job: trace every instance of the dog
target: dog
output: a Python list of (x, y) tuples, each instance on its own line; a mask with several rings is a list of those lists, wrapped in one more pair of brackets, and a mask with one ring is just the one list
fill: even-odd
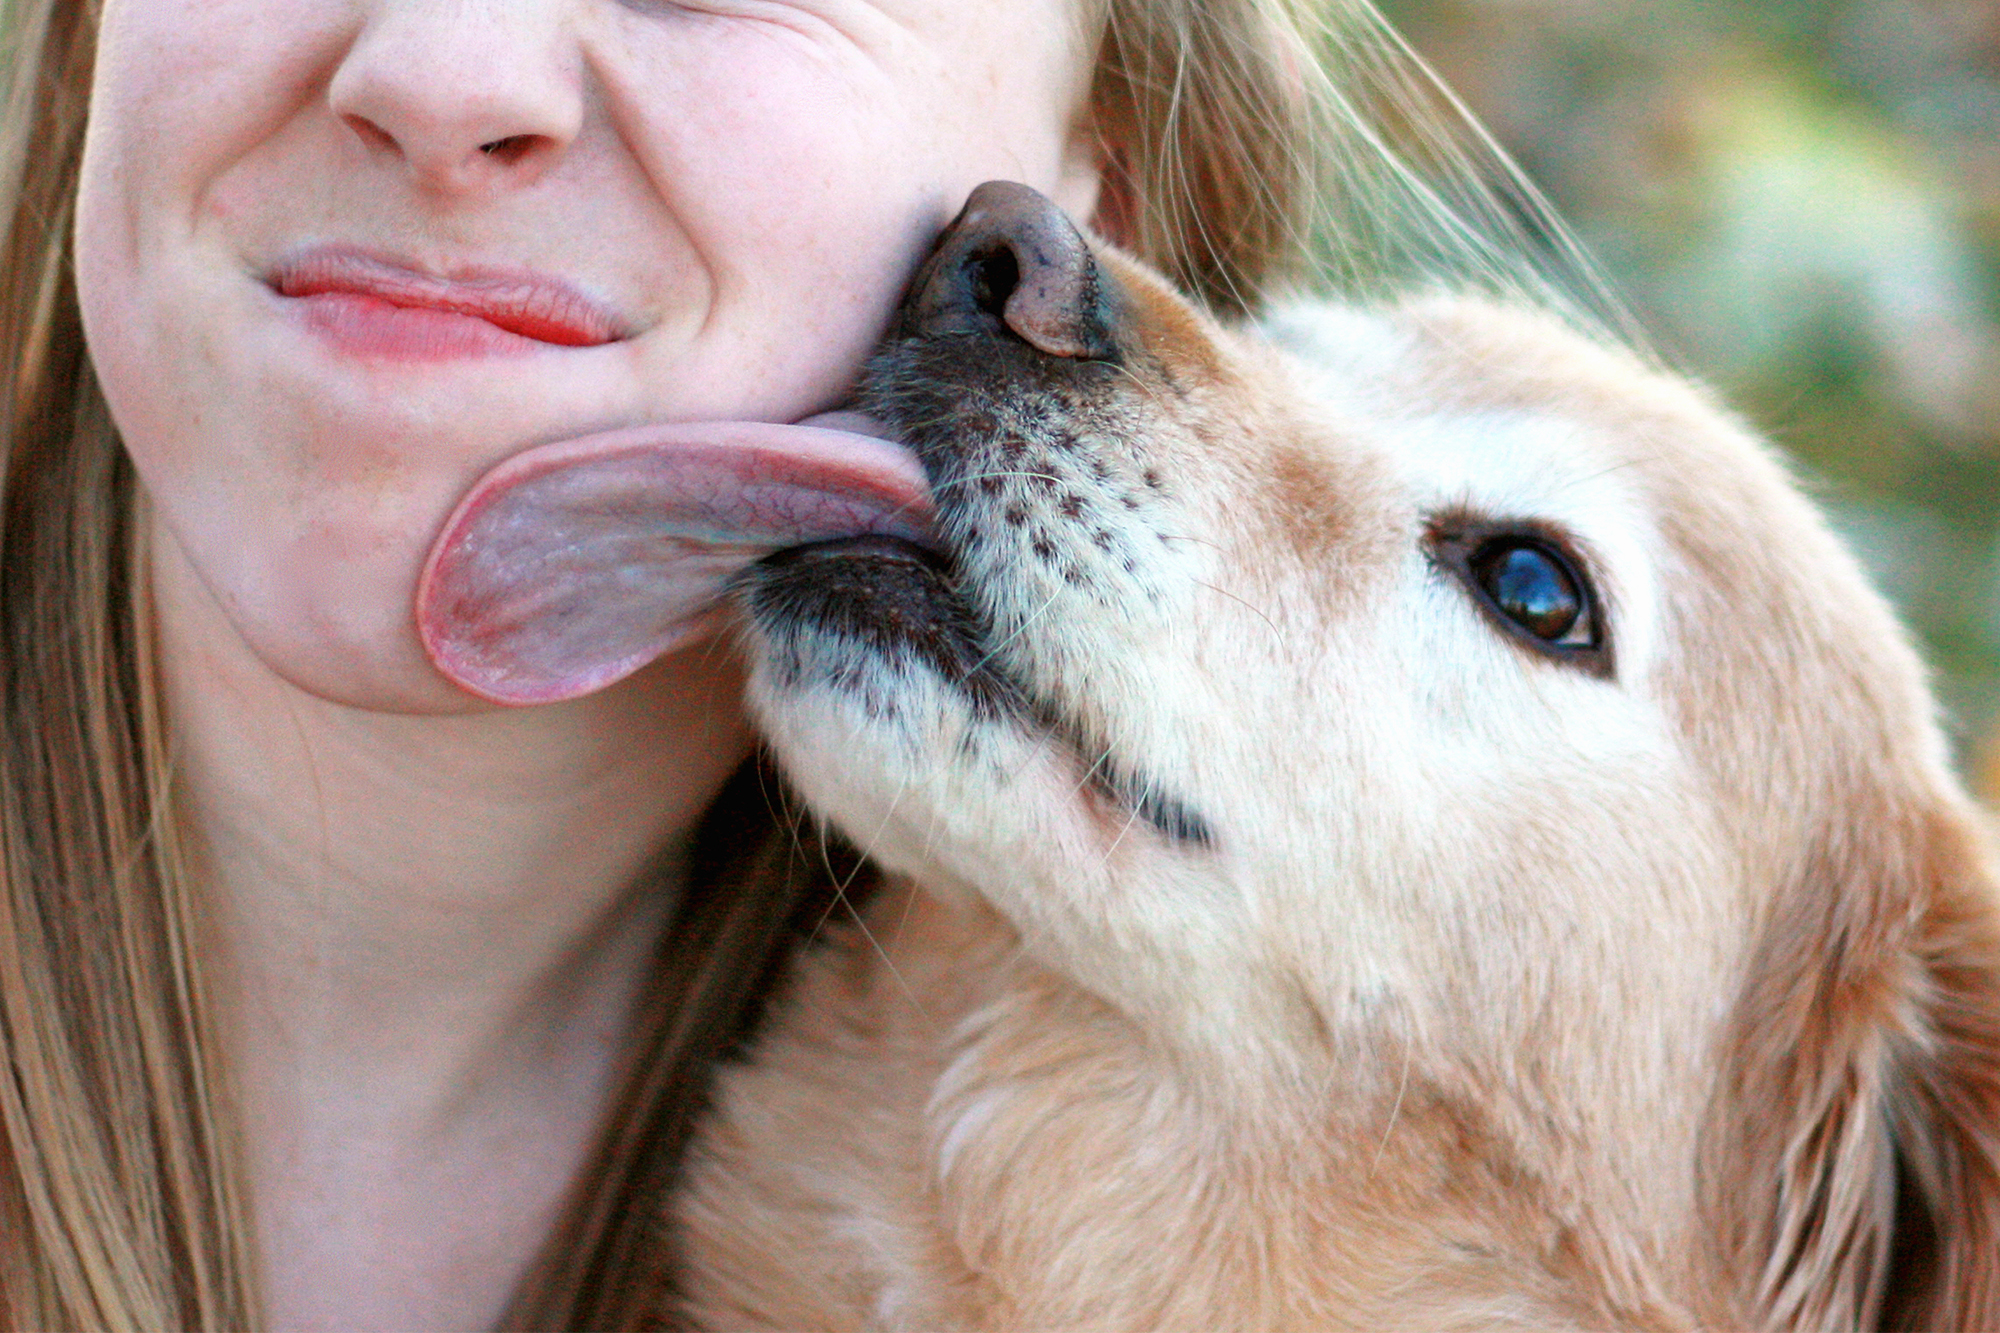
[(666, 1224), (683, 1259), (679, 1315), (700, 1327), (797, 1329), (2000, 1328), (2000, 879), (1974, 809), (1950, 774), (1920, 665), (1891, 614), (1767, 448), (1701, 391), (1539, 313), (1444, 295), (1378, 311), (1305, 304), (1225, 329), (1023, 186), (982, 186), (926, 265), (865, 382), (861, 404), (921, 458), (936, 504), (934, 539), (870, 535), (798, 546), (756, 564), (741, 588), (754, 714), (797, 790), (889, 876), (858, 921), (822, 932), (747, 1058), (725, 1071)]
[(515, 704), (588, 693), (698, 633), (731, 587), (758, 724), (809, 808), (887, 872), (853, 920), (828, 918), (741, 1059), (724, 1066), (655, 1235), (678, 1275), (658, 1293), (663, 1320), (720, 1329), (2000, 1328), (2000, 873), (1974, 807), (1950, 774), (1920, 665), (1891, 614), (1767, 448), (1698, 389), (1531, 309), (1444, 294), (1381, 309), (1304, 302), (1225, 328), (1024, 186), (981, 186), (925, 265), (862, 384), (859, 407), (893, 443), (808, 427), (651, 426), (533, 448), (494, 469), (446, 525), (420, 588), (418, 622), (438, 667), (476, 693)]

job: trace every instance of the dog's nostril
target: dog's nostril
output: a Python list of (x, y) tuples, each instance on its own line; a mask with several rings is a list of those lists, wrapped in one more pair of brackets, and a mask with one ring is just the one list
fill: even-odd
[(1020, 278), (1019, 262), (1011, 249), (1001, 248), (969, 256), (963, 267), (969, 294), (976, 308), (982, 312), (1004, 323), (1007, 303), (1019, 284)]

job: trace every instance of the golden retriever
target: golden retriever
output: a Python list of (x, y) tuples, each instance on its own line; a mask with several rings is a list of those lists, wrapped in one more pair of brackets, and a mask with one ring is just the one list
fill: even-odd
[(1893, 618), (1766, 448), (1701, 392), (1533, 313), (1449, 298), (1382, 312), (1300, 307), (1244, 333), (1216, 327), (1131, 260), (1091, 245), (1030, 191), (983, 186), (929, 264), (868, 380), (864, 405), (918, 451), (934, 488), (941, 556), (889, 537), (809, 545), (759, 565), (745, 590), (756, 716), (808, 803), (895, 876), (860, 921), (810, 952), (751, 1059), (727, 1073), (675, 1207), (686, 1317), (705, 1327), (808, 1329), (2000, 1328), (2000, 885), (1934, 725), (1922, 671)]
[(468, 500), (432, 560), (421, 615), (438, 664), (485, 695), (525, 702), (594, 689), (684, 635), (725, 529), (756, 562), (738, 582), (754, 713), (809, 805), (891, 874), (862, 914), (807, 951), (747, 1060), (726, 1068), (661, 1235), (681, 1269), (662, 1316), (718, 1329), (2000, 1328), (2000, 881), (1968, 800), (1950, 775), (1920, 666), (1892, 616), (1767, 449), (1700, 391), (1534, 312), (1443, 296), (1384, 311), (1299, 305), (1243, 331), (1218, 327), (1130, 258), (1090, 242), (1025, 186), (982, 186), (929, 262), (865, 381), (862, 405), (922, 459), (935, 521), (910, 522), (926, 481), (905, 449), (748, 426), (724, 447), (681, 427), (548, 447), (506, 464)]

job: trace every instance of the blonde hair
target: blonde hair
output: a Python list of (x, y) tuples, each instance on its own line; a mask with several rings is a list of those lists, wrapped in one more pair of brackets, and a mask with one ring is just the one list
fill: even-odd
[[(70, 233), (94, 45), (93, 0), (7, 0), (3, 29), (12, 69), (0, 139), (5, 235), (0, 260), (0, 353), (8, 372), (0, 460), (0, 1028), (8, 1076), (1, 1081), (0, 1318), (19, 1328), (242, 1328), (258, 1323), (246, 1214), (199, 966), (200, 905), (175, 849), (165, 729), (153, 680), (138, 488), (117, 440), (84, 347), (71, 269)], [(1497, 152), (1444, 97), (1362, 0), (1100, 0), (1104, 40), (1091, 102), (1135, 248), (1219, 310), (1244, 311), (1281, 286), (1313, 279), (1362, 295), (1409, 279), (1471, 281), (1548, 300), (1558, 287), (1534, 262), (1561, 233)], [(622, 1327), (646, 1318), (660, 1243), (651, 1219), (714, 1061), (745, 1033), (786, 951), (791, 919), (827, 882), (816, 853), (800, 853), (751, 773), (726, 794), (710, 821), (696, 882), (662, 944), (654, 996), (631, 1038), (631, 1073), (570, 1207), (502, 1322), (508, 1327)]]
[(1247, 313), (1273, 296), (1300, 288), (1368, 303), (1439, 285), (1473, 289), (1555, 310), (1594, 334), (1641, 342), (1632, 320), (1540, 192), (1367, 0), (1102, 0), (1105, 40), (1092, 98), (1115, 188), (1126, 187), (1136, 200), (1125, 230), (1132, 246), (1189, 292), (1225, 314)]

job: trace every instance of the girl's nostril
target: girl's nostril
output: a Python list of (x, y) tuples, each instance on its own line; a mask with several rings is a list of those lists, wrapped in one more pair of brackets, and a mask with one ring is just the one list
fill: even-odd
[(1018, 260), (1011, 250), (1002, 248), (994, 251), (974, 254), (967, 259), (963, 269), (973, 303), (981, 311), (998, 319), (1004, 319), (1006, 303), (1018, 285), (1020, 278)]
[(481, 152), (504, 163), (511, 163), (524, 155), (530, 145), (533, 135), (513, 135), (478, 145)]
[(342, 115), (341, 119), (356, 136), (372, 150), (394, 150), (399, 146), (393, 136), (373, 122), (361, 116), (349, 113)]

